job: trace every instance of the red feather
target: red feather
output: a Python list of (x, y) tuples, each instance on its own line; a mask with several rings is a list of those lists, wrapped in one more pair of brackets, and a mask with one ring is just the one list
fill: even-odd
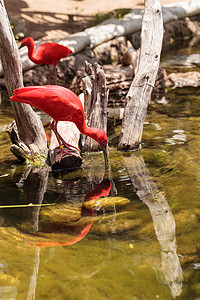
[(72, 54), (72, 50), (67, 47), (64, 46), (57, 43), (44, 43), (38, 46), (34, 52), (34, 49), (35, 45), (34, 41), (32, 37), (26, 37), (28, 38), (24, 38), (21, 42), (21, 47), (27, 46), (28, 48), (28, 56), (30, 60), (36, 64), (44, 64), (48, 66), (49, 72), (49, 84), (50, 82), (51, 74), (50, 70), (49, 65), (53, 65), (55, 69), (55, 80), (57, 84), (57, 79), (56, 66), (62, 57), (63, 58), (67, 57), (71, 52)]
[(65, 142), (58, 132), (57, 129), (57, 121), (71, 121), (76, 125), (80, 132), (92, 138), (100, 144), (103, 148), (107, 164), (107, 145), (108, 139), (106, 133), (101, 129), (93, 128), (86, 126), (84, 111), (83, 106), (80, 100), (75, 93), (68, 89), (61, 86), (53, 85), (45, 85), (43, 86), (33, 86), (16, 89), (14, 92), (14, 96), (11, 97), (10, 100), (28, 104), (37, 108), (43, 111), (52, 117), (54, 121), (51, 126), (52, 129), (56, 135), (57, 138), (60, 145), (64, 145), (68, 150), (68, 154), (72, 153), (75, 147), (72, 146)]

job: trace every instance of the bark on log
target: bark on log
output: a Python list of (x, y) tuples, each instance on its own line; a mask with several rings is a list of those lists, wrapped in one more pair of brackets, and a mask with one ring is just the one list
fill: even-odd
[(154, 86), (159, 65), (163, 34), (163, 27), (161, 5), (161, 0), (145, 0), (145, 8), (142, 27), (141, 38), (141, 50), (137, 73), (136, 74), (126, 97), (126, 101), (124, 114), (122, 122), (122, 126), (120, 138), (118, 146), (118, 150), (124, 150), (139, 149), (141, 144), (141, 140), (143, 129), (143, 125), (147, 110), (148, 103)]
[[(22, 148), (19, 144), (15, 145), (15, 149), (14, 154), (18, 152), (17, 156), (22, 158), (27, 156), (27, 151), (31, 154), (39, 152), (44, 152), (47, 150), (47, 146), (45, 133), (41, 122), (39, 117), (35, 114), (29, 105), (19, 103), (15, 102), (11, 102), (16, 123), (18, 131), (16, 134), (19, 138), (22, 145)], [(7, 14), (5, 8), (3, 0), (0, 0), (0, 55), (4, 72), (4, 76), (7, 89), (9, 96), (12, 96), (14, 88), (15, 89), (23, 86), (22, 68), (19, 53), (17, 47), (10, 25)], [(24, 149), (28, 150), (24, 152)]]
[[(101, 66), (97, 62), (93, 66), (89, 63), (85, 61), (85, 70), (88, 75), (82, 81), (85, 99), (85, 105), (84, 103), (86, 122), (87, 126), (102, 129), (107, 133), (107, 113), (108, 93), (106, 85), (106, 80), (104, 72)], [(95, 151), (99, 149), (99, 144), (88, 136), (82, 135), (82, 151)]]

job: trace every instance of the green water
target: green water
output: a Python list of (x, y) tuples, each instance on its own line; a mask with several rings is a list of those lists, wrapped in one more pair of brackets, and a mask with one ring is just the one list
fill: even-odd
[[(9, 151), (10, 142), (5, 131), (6, 127), (13, 119), (8, 109), (0, 108), (0, 147), (1, 151), (0, 166), (0, 291), (0, 299), (82, 299), (164, 299), (200, 299), (200, 202), (200, 157), (199, 153), (200, 139), (199, 89), (189, 88), (169, 91), (165, 96), (167, 105), (152, 104), (145, 122), (143, 137), (143, 149), (136, 153), (122, 153), (115, 150), (116, 136), (119, 131), (118, 127), (111, 129), (109, 136), (111, 149), (109, 154), (110, 162), (110, 172), (104, 172), (103, 154), (85, 154), (83, 168), (70, 173), (52, 175), (48, 169), (32, 169), (18, 163)], [(98, 192), (94, 193), (96, 187), (99, 187)], [(99, 199), (98, 194), (104, 196)]]

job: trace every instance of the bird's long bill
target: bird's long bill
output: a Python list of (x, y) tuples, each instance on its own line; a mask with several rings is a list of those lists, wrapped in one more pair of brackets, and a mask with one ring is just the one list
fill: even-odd
[(104, 145), (102, 149), (103, 151), (105, 163), (105, 166), (107, 166), (109, 162), (108, 159), (108, 147), (106, 144), (105, 147)]
[(18, 49), (20, 49), (24, 47), (21, 43), (18, 47)]

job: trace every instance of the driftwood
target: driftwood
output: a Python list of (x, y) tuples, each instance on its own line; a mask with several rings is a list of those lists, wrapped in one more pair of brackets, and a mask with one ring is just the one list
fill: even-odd
[(193, 71), (195, 72), (177, 73), (172, 73), (168, 75), (167, 86), (171, 86), (172, 88), (189, 86), (194, 87), (199, 87), (200, 85), (200, 72), (197, 72)]
[[(124, 58), (123, 58), (130, 49), (129, 39), (138, 53), (140, 44), (140, 32), (138, 32), (133, 35), (118, 37), (112, 40), (99, 45), (92, 49), (86, 49), (77, 54), (70, 56), (65, 60), (60, 61), (57, 66), (58, 79), (58, 83), (73, 90), (76, 94), (80, 94), (82, 90), (81, 82), (85, 72), (84, 60), (88, 60), (92, 65), (95, 61), (104, 66), (107, 85), (109, 85), (109, 71), (106, 71), (107, 65), (109, 64), (108, 68), (112, 68), (115, 76), (114, 65), (118, 68), (116, 73), (119, 73), (119, 85), (124, 84), (120, 77), (120, 64), (124, 65)], [(193, 40), (188, 40), (188, 45), (197, 42), (197, 34), (200, 28), (198, 24), (198, 15), (190, 18), (175, 21), (165, 24), (165, 30), (163, 42), (162, 53), (168, 51), (175, 46), (175, 45), (169, 41), (175, 41), (177, 37), (183, 39), (185, 36), (190, 37), (194, 36)], [(24, 72), (24, 86), (33, 85), (48, 84), (48, 68), (45, 66), (37, 65), (37, 67)], [(5, 87), (3, 78), (0, 78), (1, 101), (7, 101), (7, 93)], [(107, 86), (110, 90), (109, 97), (112, 96), (111, 86)], [(124, 102), (124, 90), (122, 90), (122, 97)], [(120, 95), (116, 96), (118, 101)], [(130, 85), (126, 86), (129, 90)], [(117, 87), (117, 81), (114, 86)], [(122, 76), (124, 76), (124, 70), (123, 72)], [(130, 66), (127, 71), (130, 69)]]
[(124, 114), (122, 122), (122, 126), (118, 149), (123, 150), (136, 149), (140, 148), (143, 129), (143, 125), (147, 110), (148, 103), (154, 86), (159, 65), (163, 33), (163, 27), (161, 5), (161, 1), (157, 0), (153, 2), (150, 0), (145, 0), (145, 8), (141, 36), (141, 50), (137, 73), (136, 74), (126, 97), (126, 101)]
[[(94, 62), (98, 62), (100, 65), (111, 64), (115, 65), (120, 63), (122, 57), (129, 47), (127, 39), (130, 40), (134, 48), (137, 49), (140, 47), (140, 32), (139, 32), (125, 36), (118, 37), (92, 48), (88, 48), (83, 50), (76, 55), (76, 53), (59, 62), (57, 66), (58, 80), (59, 84), (66, 86), (74, 91), (78, 94), (82, 93), (81, 86), (81, 81), (84, 75), (85, 70), (84, 61), (86, 60), (93, 64)], [(162, 53), (169, 52), (169, 49), (174, 48), (175, 44), (171, 42), (179, 39), (183, 40), (185, 36), (190, 37), (194, 36), (191, 42), (193, 44), (196, 40), (196, 36), (200, 30), (198, 14), (197, 16), (174, 21), (165, 24), (165, 30), (163, 42)], [(24, 86), (33, 85), (48, 84), (48, 69), (46, 66), (36, 65), (32, 64), (29, 71), (24, 72)], [(6, 94), (3, 78), (0, 78), (1, 100), (3, 101), (7, 100), (7, 92)], [(25, 51), (27, 49), (23, 48), (21, 50)], [(188, 38), (188, 43), (190, 47), (190, 43)], [(22, 56), (22, 60), (24, 60), (24, 56)], [(27, 57), (27, 61), (31, 62)]]
[(25, 146), (27, 145), (23, 143), (19, 136), (19, 135), (15, 120), (7, 127), (7, 131), (9, 135), (10, 139), (12, 143), (11, 147), (10, 148), (11, 152), (22, 162), (24, 162), (26, 156), (27, 158), (29, 155), (30, 150), (28, 146)]
[[(85, 99), (85, 103), (84, 106), (87, 126), (102, 129), (107, 133), (107, 111), (108, 93), (106, 85), (106, 80), (104, 72), (102, 68), (99, 64), (95, 63), (93, 66), (87, 62), (85, 62), (85, 70), (88, 75), (82, 80)], [(98, 143), (89, 137), (82, 135), (82, 151), (95, 151), (99, 149)]]
[[(73, 52), (75, 54), (81, 51), (87, 47), (94, 47), (107, 41), (115, 38), (121, 36), (126, 36), (136, 32), (140, 31), (142, 23), (143, 9), (134, 9), (130, 13), (126, 15), (121, 19), (109, 19), (96, 26), (87, 29), (82, 32), (75, 33), (65, 39), (58, 40), (54, 41), (70, 48)], [(164, 23), (166, 23), (177, 20), (184, 17), (196, 15), (200, 13), (200, 0), (194, 1), (185, 1), (173, 4), (166, 5), (162, 7), (163, 17)], [(26, 48), (23, 48), (19, 51), (22, 58), (23, 70), (27, 70), (33, 68), (34, 64), (28, 59), (27, 53), (28, 53)], [(3, 75), (3, 71), (0, 65), (0, 76)], [(36, 42), (37, 47), (42, 42)]]
[[(133, 80), (134, 75), (134, 71), (132, 66), (127, 66), (119, 65), (115, 66), (109, 65), (104, 65), (104, 69), (106, 77), (107, 86), (109, 90), (108, 111), (108, 117), (111, 118), (115, 117), (115, 119), (122, 119), (124, 111), (126, 96)], [(151, 100), (154, 101), (161, 99), (163, 94), (167, 92), (167, 88), (173, 83), (169, 82), (167, 74), (165, 69), (159, 68), (156, 78), (155, 85), (151, 96)]]
[[(12, 131), (17, 129), (15, 135), (17, 136), (19, 141), (15, 145), (11, 147), (11, 151), (14, 149), (13, 153), (19, 158), (23, 159), (31, 154), (39, 152), (45, 152), (47, 148), (46, 143), (46, 138), (44, 130), (41, 122), (39, 117), (35, 114), (29, 105), (13, 102), (11, 103), (13, 110), (14, 116), (16, 123), (17, 127), (12, 127)], [(22, 67), (20, 62), (20, 58), (16, 43), (10, 26), (7, 14), (5, 8), (3, 0), (0, 0), (0, 53), (2, 64), (4, 71), (4, 77), (9, 97), (13, 94), (13, 90), (23, 86)]]

